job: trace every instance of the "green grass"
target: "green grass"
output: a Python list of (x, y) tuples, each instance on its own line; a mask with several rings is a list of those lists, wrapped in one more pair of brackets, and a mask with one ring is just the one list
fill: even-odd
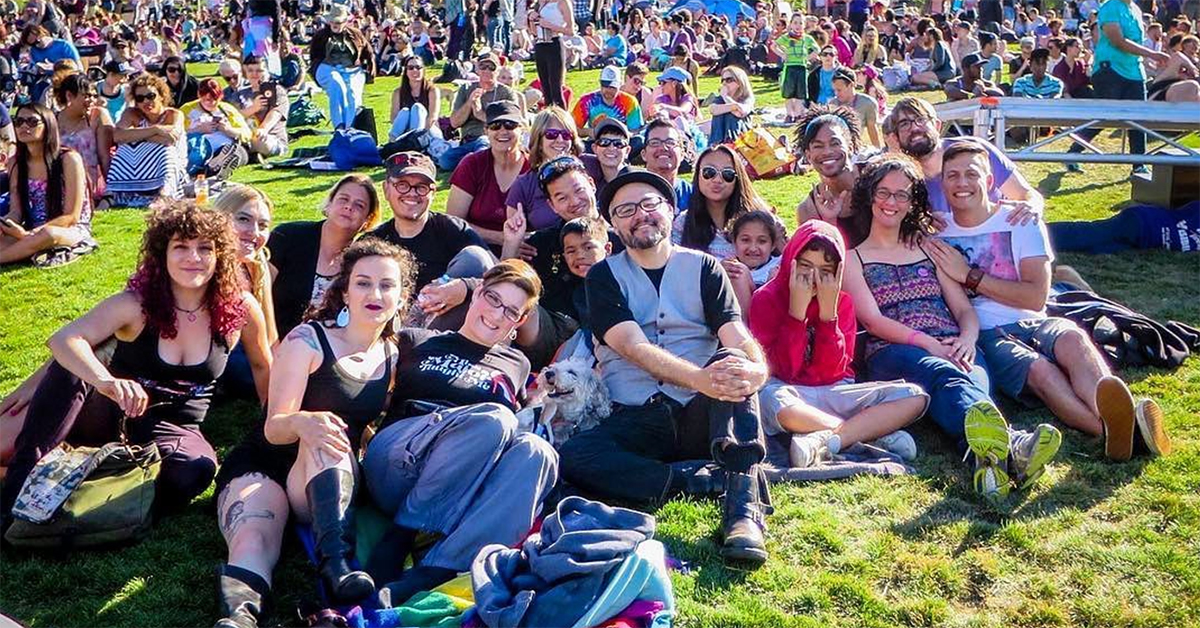
[[(718, 509), (712, 501), (675, 500), (658, 510), (659, 536), (691, 569), (673, 576), (682, 627), (881, 626), (1079, 626), (1112, 627), (1195, 626), (1200, 616), (1200, 419), (1200, 362), (1193, 358), (1175, 372), (1141, 369), (1124, 372), (1136, 395), (1153, 395), (1162, 403), (1178, 451), (1167, 459), (1105, 463), (1096, 442), (1067, 429), (1062, 451), (1032, 492), (996, 508), (972, 497), (969, 478), (947, 442), (926, 426), (915, 430), (922, 453), (914, 476), (773, 487), (776, 509), (768, 534), (771, 558), (762, 570), (747, 575), (723, 569), (718, 558)], [(211, 489), (181, 515), (162, 522), (145, 542), (126, 549), (47, 558), (5, 552), (0, 573), (0, 610), (33, 626), (202, 626), (213, 621), (213, 567), (224, 559), (224, 546), (213, 520)], [(53, 331), (123, 285), (134, 264), (143, 223), (140, 211), (122, 210), (100, 214), (94, 223), (101, 250), (64, 269), (43, 271), (26, 268), (0, 269), (0, 393), (10, 391), (48, 355), (43, 342)], [(1200, 325), (1200, 260), (1195, 256), (1140, 252), (1106, 256), (1062, 256), (1102, 293), (1157, 317)], [(1048, 196), (1048, 220), (1099, 219), (1130, 197), (1126, 166), (1090, 166), (1084, 175), (1064, 174), (1054, 165), (1022, 164), (1023, 173)], [(277, 203), (276, 222), (315, 218), (325, 191), (338, 175), (248, 168), (234, 178), (263, 188)], [(290, 545), (277, 572), (277, 589), (282, 595), (276, 619), (289, 617), (297, 599), (309, 595), (313, 572)], [(217, 406), (203, 429), (222, 454), (236, 443), (255, 415), (248, 404)], [(795, 204), (814, 182), (810, 175), (756, 183), (756, 188), (791, 221)], [(369, 88), (368, 104), (374, 107), (382, 132), (395, 79), (383, 78)], [(1020, 426), (1051, 419), (1045, 411), (1021, 411), (1007, 405), (1006, 412)], [(578, 95), (594, 88), (597, 72), (572, 73), (568, 79)], [(780, 103), (774, 85), (755, 82), (763, 106)], [(701, 79), (702, 94), (717, 89), (715, 79)]]

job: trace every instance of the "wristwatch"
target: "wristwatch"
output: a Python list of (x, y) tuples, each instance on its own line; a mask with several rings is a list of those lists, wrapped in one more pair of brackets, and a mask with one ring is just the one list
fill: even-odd
[(984, 271), (976, 265), (972, 265), (963, 284), (967, 291), (971, 293), (975, 293), (980, 283), (985, 275)]

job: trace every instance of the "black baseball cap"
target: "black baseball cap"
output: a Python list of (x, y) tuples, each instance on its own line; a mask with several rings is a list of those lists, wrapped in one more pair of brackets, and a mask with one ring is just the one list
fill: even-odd
[(961, 67), (967, 67), (985, 65), (988, 61), (978, 53), (969, 53), (971, 54), (964, 55), (961, 61)]
[(610, 117), (605, 119), (593, 129), (593, 136), (597, 138), (607, 133), (610, 134), (614, 133), (628, 139), (630, 135), (628, 128), (619, 120)]
[(485, 110), (486, 120), (486, 124), (490, 125), (496, 122), (511, 121), (520, 124), (524, 124), (524, 118), (521, 109), (515, 102), (504, 100), (490, 103)]
[(637, 183), (643, 183), (652, 186), (673, 208), (677, 202), (673, 187), (664, 179), (658, 175), (645, 170), (629, 170), (620, 174), (603, 186), (598, 198), (598, 204), (601, 215), (611, 223), (611, 218), (609, 212), (611, 202), (617, 191), (627, 185)]

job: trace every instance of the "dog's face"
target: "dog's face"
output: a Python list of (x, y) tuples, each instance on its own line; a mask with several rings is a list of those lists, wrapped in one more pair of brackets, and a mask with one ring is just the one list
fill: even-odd
[(571, 359), (547, 366), (542, 372), (543, 385), (548, 403), (552, 403), (565, 412), (567, 408), (580, 409), (585, 403), (588, 392), (587, 388), (593, 385), (596, 378), (593, 369), (583, 360)]
[(539, 376), (539, 389), (544, 394), (546, 411), (542, 418), (551, 429), (554, 443), (559, 446), (575, 433), (595, 427), (601, 419), (608, 417), (610, 412), (610, 403), (604, 383), (587, 359), (574, 358), (550, 365)]

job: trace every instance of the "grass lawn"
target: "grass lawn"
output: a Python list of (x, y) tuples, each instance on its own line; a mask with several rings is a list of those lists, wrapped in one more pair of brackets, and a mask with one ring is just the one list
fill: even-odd
[[(1153, 395), (1164, 407), (1177, 450), (1170, 458), (1114, 464), (1102, 460), (1097, 442), (1066, 429), (1063, 449), (1034, 490), (998, 507), (985, 506), (972, 496), (969, 479), (948, 442), (922, 424), (915, 431), (922, 452), (912, 477), (773, 486), (776, 513), (769, 521), (770, 562), (753, 574), (724, 570), (719, 559), (719, 518), (716, 503), (676, 500), (658, 510), (659, 536), (689, 568), (673, 576), (682, 627), (887, 626), (1197, 626), (1200, 611), (1200, 362), (1194, 357), (1176, 372), (1142, 369), (1124, 372), (1136, 395)], [(214, 610), (214, 566), (224, 560), (224, 546), (215, 524), (211, 489), (181, 514), (160, 523), (145, 542), (126, 549), (46, 559), (6, 551), (0, 576), (0, 611), (33, 626), (211, 626)], [(0, 270), (0, 391), (7, 394), (48, 355), (44, 341), (56, 329), (123, 285), (135, 262), (144, 219), (138, 210), (98, 213), (94, 223), (101, 250), (66, 268), (44, 271), (23, 267)], [(1063, 255), (1099, 292), (1157, 317), (1200, 326), (1200, 257), (1139, 252), (1104, 256)], [(1089, 166), (1085, 174), (1066, 174), (1054, 164), (1023, 164), (1022, 171), (1048, 197), (1047, 220), (1102, 219), (1130, 196), (1127, 166)], [(317, 218), (319, 204), (337, 174), (245, 168), (234, 179), (260, 187), (276, 201), (276, 222)], [(314, 572), (291, 546), (277, 572), (278, 620), (286, 621), (297, 599), (309, 594)], [(215, 407), (203, 429), (220, 452), (227, 452), (254, 419), (256, 410), (245, 403)], [(792, 222), (794, 206), (813, 184), (814, 174), (756, 183), (756, 188)], [(383, 78), (367, 89), (384, 136), (394, 79)], [(1012, 422), (1024, 426), (1051, 419), (1045, 410), (1020, 411), (1005, 407)], [(577, 95), (595, 89), (597, 71), (572, 73), (568, 80)], [(761, 105), (780, 104), (775, 85), (756, 82)], [(718, 89), (715, 78), (701, 79), (702, 95)], [(444, 190), (435, 203), (444, 208)]]

